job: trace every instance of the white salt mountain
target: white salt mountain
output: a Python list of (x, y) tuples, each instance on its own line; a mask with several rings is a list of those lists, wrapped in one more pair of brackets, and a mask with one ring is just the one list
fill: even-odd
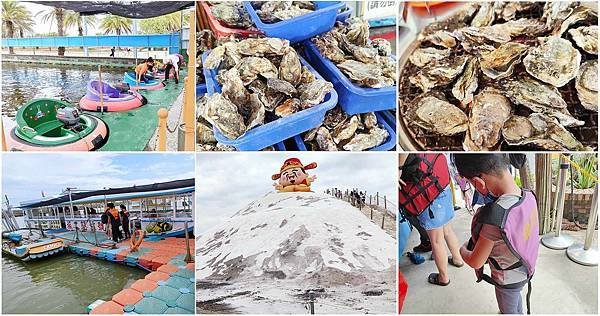
[(315, 300), (315, 313), (394, 313), (396, 308), (396, 241), (371, 221), (359, 210), (347, 203), (325, 194), (299, 192), (295, 193), (270, 193), (241, 210), (226, 221), (198, 237), (198, 257), (197, 268), (199, 312), (290, 313), (304, 313), (306, 301), (312, 296)]

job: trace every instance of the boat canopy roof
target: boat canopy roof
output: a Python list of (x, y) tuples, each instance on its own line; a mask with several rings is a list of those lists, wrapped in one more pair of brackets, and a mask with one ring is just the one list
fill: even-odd
[[(195, 183), (194, 178), (190, 179), (178, 180), (154, 184), (97, 190), (81, 192), (71, 192), (71, 199), (75, 204), (85, 203), (89, 203), (97, 201), (104, 201), (105, 195), (107, 200), (118, 200), (169, 195), (187, 193), (194, 191)], [(19, 207), (26, 209), (47, 206), (63, 205), (69, 202), (69, 193), (57, 196), (44, 198), (36, 200), (21, 202)], [(86, 199), (85, 202), (80, 200)]]
[(194, 1), (27, 1), (34, 3), (61, 8), (78, 12), (82, 15), (111, 14), (129, 18), (139, 19), (156, 17), (161, 16), (182, 10), (194, 6)]

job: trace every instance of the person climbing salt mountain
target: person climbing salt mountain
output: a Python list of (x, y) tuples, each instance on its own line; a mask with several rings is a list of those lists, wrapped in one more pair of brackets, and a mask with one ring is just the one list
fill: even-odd
[(310, 188), (311, 184), (315, 181), (316, 177), (315, 175), (310, 176), (306, 171), (317, 167), (317, 163), (313, 162), (305, 166), (301, 162), (298, 158), (290, 158), (285, 160), (280, 169), (279, 173), (272, 175), (272, 180), (279, 180), (278, 183), (274, 183), (273, 185), (278, 192), (311, 192)]
[[(539, 226), (536, 196), (530, 191), (522, 189), (516, 184), (509, 170), (510, 161), (508, 156), (503, 154), (456, 154), (452, 157), (460, 175), (466, 178), (482, 196), (493, 195), (497, 198), (478, 209), (473, 218), (471, 237), (459, 250), (465, 262), (476, 270), (477, 282), (483, 280), (495, 286), (496, 299), (500, 312), (504, 314), (523, 314), (521, 291), (524, 286), (528, 284), (527, 304), (528, 314), (530, 310), (529, 298), (531, 291), (531, 279), (534, 273), (539, 249)], [(486, 262), (490, 265), (491, 275), (484, 274), (483, 267)]]

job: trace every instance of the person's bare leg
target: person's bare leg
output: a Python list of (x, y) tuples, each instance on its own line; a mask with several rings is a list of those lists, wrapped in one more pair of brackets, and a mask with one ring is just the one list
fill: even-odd
[(449, 249), (452, 255), (453, 261), (455, 264), (460, 265), (464, 262), (460, 254), (458, 242), (458, 240), (452, 228), (450, 222), (443, 227), (443, 230), (444, 238)]
[(432, 250), (432, 254), (438, 270), (439, 276), (439, 281), (442, 283), (446, 283), (449, 281), (449, 277), (447, 273), (447, 254), (445, 248), (444, 237), (444, 233), (443, 228), (438, 228), (427, 231), (431, 244)]

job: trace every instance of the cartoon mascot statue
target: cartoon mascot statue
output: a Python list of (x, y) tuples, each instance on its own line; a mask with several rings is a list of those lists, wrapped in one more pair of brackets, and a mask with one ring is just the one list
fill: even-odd
[(272, 180), (279, 180), (278, 183), (273, 184), (276, 190), (280, 192), (311, 192), (310, 187), (312, 182), (316, 179), (316, 175), (309, 176), (305, 170), (315, 169), (317, 166), (316, 161), (304, 166), (298, 158), (291, 158), (286, 160), (281, 167), (279, 173), (272, 175)]

